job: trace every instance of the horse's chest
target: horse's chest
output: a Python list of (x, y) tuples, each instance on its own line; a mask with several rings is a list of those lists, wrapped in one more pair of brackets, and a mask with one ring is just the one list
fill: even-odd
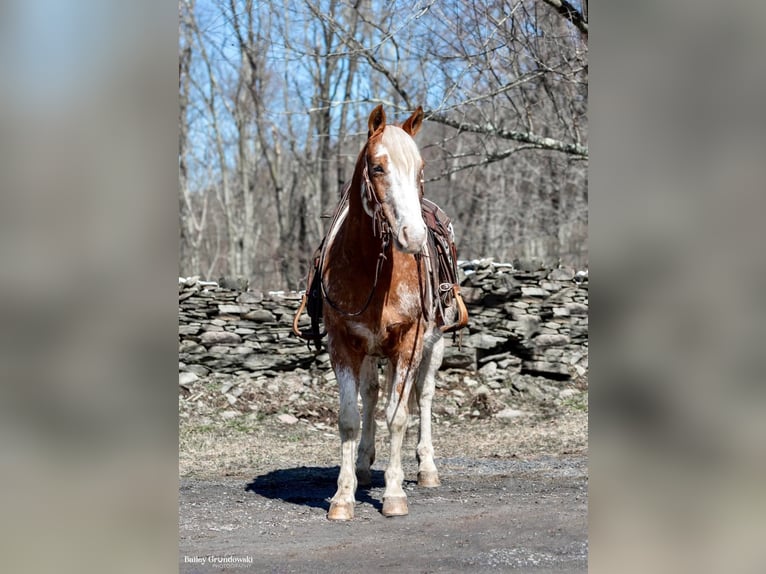
[(350, 333), (356, 338), (359, 346), (368, 354), (386, 356), (396, 353), (408, 334), (421, 319), (422, 311), (418, 289), (409, 289), (401, 285), (396, 289), (390, 291), (379, 313), (374, 313), (369, 316), (377, 318), (371, 321), (353, 321), (348, 325)]
[(389, 357), (399, 352), (408, 334), (413, 331), (416, 321), (408, 320), (404, 321), (386, 322), (373, 327), (363, 322), (353, 322), (348, 325), (348, 330), (354, 340), (358, 349), (366, 354), (384, 357)]

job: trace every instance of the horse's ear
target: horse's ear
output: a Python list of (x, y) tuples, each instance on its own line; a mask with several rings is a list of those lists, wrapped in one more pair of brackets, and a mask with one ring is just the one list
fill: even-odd
[(368, 138), (372, 137), (372, 135), (385, 128), (386, 122), (386, 116), (382, 104), (379, 104), (371, 113), (368, 120)]
[(424, 114), (422, 107), (418, 105), (418, 107), (408, 119), (406, 120), (402, 126), (402, 129), (409, 134), (414, 137), (419, 131), (422, 125)]

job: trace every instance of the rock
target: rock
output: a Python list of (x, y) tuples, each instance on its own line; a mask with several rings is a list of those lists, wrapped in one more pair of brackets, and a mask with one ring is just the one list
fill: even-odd
[(193, 289), (181, 293), (180, 295), (179, 293), (179, 302), (181, 302), (193, 296), (196, 292), (197, 291)]
[(548, 279), (554, 281), (570, 281), (575, 277), (575, 273), (574, 269), (567, 267), (562, 267), (553, 270), (548, 276)]
[(238, 296), (236, 300), (238, 303), (247, 304), (254, 304), (262, 302), (264, 298), (262, 292), (245, 291)]
[(588, 315), (588, 307), (580, 303), (572, 302), (566, 304), (566, 308), (571, 315)]
[(245, 314), (249, 311), (249, 308), (242, 306), (238, 305), (224, 304), (219, 304), (218, 307), (219, 313), (222, 315), (233, 315), (237, 316)]
[(279, 415), (278, 414), (277, 418), (281, 423), (290, 425), (298, 423), (298, 419), (294, 416), (287, 413), (284, 413)]
[(207, 376), (210, 372), (209, 369), (201, 365), (194, 364), (192, 365), (188, 365), (186, 368), (187, 371), (195, 374), (201, 377)]
[(494, 415), (495, 418), (503, 420), (508, 420), (516, 418), (521, 417), (527, 414), (523, 411), (508, 407), (503, 409)]
[(269, 311), (264, 309), (258, 309), (246, 313), (242, 315), (243, 318), (249, 320), (260, 323), (267, 322), (274, 322), (276, 319), (275, 315)]
[(178, 330), (178, 334), (181, 336), (185, 336), (196, 335), (200, 330), (200, 325), (189, 325), (179, 325)]
[(522, 296), (531, 297), (535, 297), (546, 298), (550, 296), (550, 292), (548, 290), (538, 287), (534, 287), (522, 286), (521, 288)]
[(236, 345), (241, 343), (241, 337), (234, 333), (223, 331), (206, 331), (201, 335), (200, 340), (201, 343), (209, 345), (215, 344), (226, 345)]
[(466, 344), (479, 349), (491, 349), (505, 342), (505, 339), (500, 337), (495, 336), (488, 333), (480, 332), (482, 333), (476, 333), (471, 335), (466, 342)]
[(524, 369), (529, 372), (539, 374), (547, 373), (559, 376), (560, 377), (569, 377), (570, 374), (567, 365), (545, 361), (529, 361), (524, 363)]
[(224, 355), (228, 354), (230, 350), (230, 346), (220, 345), (212, 345), (208, 350), (208, 355)]
[(189, 354), (197, 354), (205, 352), (205, 347), (192, 340), (186, 339), (188, 340), (182, 340), (179, 345), (179, 352)]
[(199, 379), (198, 375), (193, 372), (183, 372), (179, 374), (179, 385), (187, 386), (195, 382)]
[(443, 369), (453, 368), (464, 369), (471, 369), (475, 363), (475, 349), (469, 349), (464, 347), (462, 351), (460, 351), (456, 348), (452, 347), (446, 347), (441, 367)]
[(562, 389), (559, 393), (559, 397), (563, 399), (570, 398), (577, 395), (581, 394), (579, 390), (572, 388), (564, 388), (566, 389)]
[(536, 347), (560, 346), (568, 344), (570, 342), (569, 337), (563, 335), (545, 334), (541, 334), (533, 339), (532, 342)]
[(221, 326), (210, 324), (203, 326), (203, 330), (207, 332), (208, 331), (221, 332), (225, 330), (222, 325)]
[(480, 374), (485, 377), (490, 377), (496, 374), (498, 369), (497, 363), (493, 361), (490, 361), (480, 368), (479, 371)]
[(233, 351), (235, 354), (242, 355), (249, 355), (252, 353), (253, 349), (252, 347), (245, 345), (241, 345), (236, 347)]

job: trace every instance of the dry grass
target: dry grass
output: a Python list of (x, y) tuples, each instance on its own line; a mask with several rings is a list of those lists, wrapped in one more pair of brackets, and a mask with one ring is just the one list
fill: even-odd
[[(339, 442), (336, 426), (336, 389), (331, 377), (312, 377), (305, 373), (287, 375), (270, 381), (208, 377), (181, 388), (179, 399), (179, 471), (181, 476), (211, 477), (220, 476), (248, 476), (273, 469), (297, 466), (333, 466), (339, 464)], [(539, 393), (514, 393), (507, 387), (488, 391), (469, 376), (442, 372), (435, 402), (434, 443), (437, 459), (444, 457), (501, 458), (534, 458), (540, 456), (582, 455), (587, 453), (587, 392), (553, 400)], [(376, 443), (380, 459), (387, 458), (387, 431), (379, 411)], [(405, 456), (413, 458), (417, 435), (417, 417), (413, 415), (405, 441)], [(508, 419), (496, 418), (497, 412), (509, 406), (524, 411), (524, 415)], [(298, 422), (286, 423), (279, 420), (279, 416), (286, 413), (296, 417)], [(557, 391), (541, 380), (540, 387), (555, 395)]]

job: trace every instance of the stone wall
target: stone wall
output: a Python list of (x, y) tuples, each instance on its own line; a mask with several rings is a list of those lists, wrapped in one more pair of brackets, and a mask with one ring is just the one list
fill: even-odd
[[(559, 380), (587, 381), (588, 363), (588, 273), (566, 268), (547, 270), (517, 262), (513, 265), (482, 260), (460, 263), (461, 287), (470, 317), (469, 326), (454, 340), (450, 335), (442, 367), (480, 372), (485, 380), (502, 379), (519, 372)], [(271, 376), (298, 369), (325, 371), (331, 369), (325, 348), (317, 354), (291, 332), (292, 321), (300, 301), (300, 294), (293, 292), (273, 292), (265, 293), (242, 290), (243, 285), (228, 281), (215, 283), (189, 278), (179, 280), (179, 370), (203, 376), (211, 372)]]

